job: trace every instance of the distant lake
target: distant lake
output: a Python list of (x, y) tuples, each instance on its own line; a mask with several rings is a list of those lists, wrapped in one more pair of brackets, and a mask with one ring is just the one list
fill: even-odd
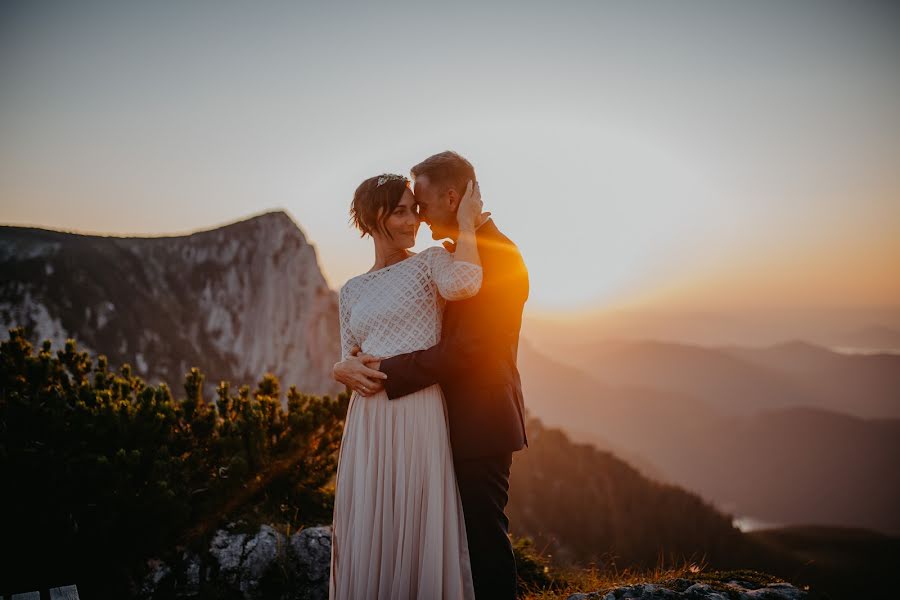
[(829, 346), (828, 349), (834, 352), (843, 354), (852, 355), (863, 354), (863, 355), (886, 354), (891, 354), (900, 355), (900, 349), (888, 348), (865, 348), (841, 346)]
[(737, 517), (733, 518), (732, 525), (744, 532), (748, 532), (763, 529), (782, 527), (784, 524), (763, 521), (752, 517), (743, 516), (745, 517)]

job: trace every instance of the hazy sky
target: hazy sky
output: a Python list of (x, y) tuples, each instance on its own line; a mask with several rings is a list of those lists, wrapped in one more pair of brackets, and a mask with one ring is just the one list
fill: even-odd
[[(288, 210), (317, 248), (325, 274), (334, 288), (373, 264), (371, 240), (361, 240), (346, 220), (351, 194), (361, 179), (386, 171), (402, 172), (427, 155), (452, 147), (469, 158), (477, 168), (486, 206), (501, 229), (521, 246), (532, 278), (531, 312), (645, 303), (671, 306), (900, 305), (900, 12), (889, 2), (458, 2), (394, 4), (267, 2), (31, 2), (0, 3), (0, 222), (96, 233), (152, 235), (201, 230), (276, 208)], [(434, 243), (423, 225), (417, 250)]]

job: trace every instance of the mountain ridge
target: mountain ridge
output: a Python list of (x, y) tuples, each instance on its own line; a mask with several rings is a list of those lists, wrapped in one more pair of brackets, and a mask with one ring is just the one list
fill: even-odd
[(48, 338), (61, 347), (66, 337), (75, 337), (85, 349), (106, 349), (111, 364), (131, 363), (141, 377), (177, 383), (192, 365), (209, 374), (208, 388), (220, 380), (245, 381), (267, 371), (309, 393), (336, 393), (340, 388), (330, 377), (330, 367), (339, 356), (336, 292), (329, 288), (319, 266), (315, 250), (295, 221), (284, 210), (275, 210), (188, 234), (151, 237), (83, 234), (31, 227), (0, 226), (0, 319), (6, 327), (24, 325), (33, 342)]

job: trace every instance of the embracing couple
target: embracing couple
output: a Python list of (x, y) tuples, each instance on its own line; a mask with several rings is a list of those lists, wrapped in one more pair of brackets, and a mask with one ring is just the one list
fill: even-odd
[[(411, 168), (412, 181), (401, 175), (385, 174), (364, 180), (356, 190), (349, 213), (355, 226), (374, 241), (375, 258), (372, 270), (349, 279), (339, 292), (342, 360), (334, 365), (333, 377), (352, 389), (337, 468), (329, 597), (333, 599), (513, 599), (516, 595), (516, 573), (506, 514), (512, 453), (527, 445), (517, 353), (523, 307), (529, 292), (528, 274), (518, 248), (500, 231), (483, 207), (473, 165), (459, 154), (448, 151), (432, 156)], [(421, 221), (430, 225), (433, 239), (454, 241), (411, 253)]]

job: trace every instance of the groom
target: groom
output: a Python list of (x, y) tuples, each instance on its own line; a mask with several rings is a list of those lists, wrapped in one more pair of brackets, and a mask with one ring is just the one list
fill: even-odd
[[(368, 387), (368, 395), (384, 389), (391, 400), (439, 383), (445, 396), (456, 477), (462, 501), (476, 596), (479, 600), (516, 598), (516, 569), (504, 511), (507, 503), (512, 453), (527, 446), (524, 422), (524, 405), (516, 357), (523, 310), (529, 291), (528, 274), (518, 248), (488, 219), (476, 228), (476, 239), (484, 276), (479, 294), (465, 300), (446, 303), (440, 341), (436, 346), (380, 360), (365, 353), (334, 364), (334, 377), (359, 392)], [(410, 169), (421, 219), (431, 227), (433, 240), (457, 239), (459, 233), (456, 212), (469, 180), (477, 182), (472, 164), (454, 151), (446, 151), (430, 157)], [(452, 251), (453, 243), (443, 243)]]

